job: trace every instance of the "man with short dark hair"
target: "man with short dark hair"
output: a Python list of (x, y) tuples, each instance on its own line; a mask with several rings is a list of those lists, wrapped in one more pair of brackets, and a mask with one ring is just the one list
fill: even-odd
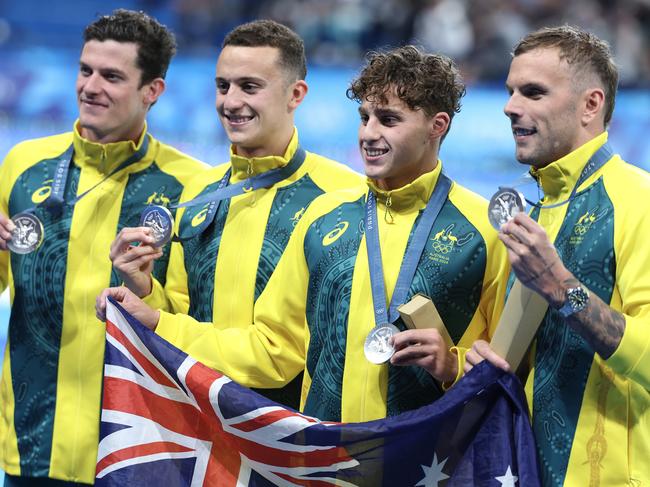
[[(248, 328), (222, 328), (228, 321), (212, 326), (151, 309), (124, 287), (108, 289), (98, 298), (98, 316), (104, 313), (106, 296), (112, 296), (150, 328), (175, 345), (242, 384), (255, 387), (280, 387), (304, 370), (300, 409), (309, 415), (332, 421), (364, 421), (391, 416), (429, 403), (443, 394), (443, 382), (450, 386), (462, 372), (463, 350), (478, 337), (489, 337), (498, 320), (505, 291), (505, 253), (487, 219), (486, 201), (451, 181), (443, 174), (438, 150), (464, 93), (464, 85), (452, 60), (408, 46), (370, 56), (368, 65), (349, 90), (349, 97), (360, 102), (359, 142), (369, 184), (326, 194), (316, 199), (304, 212), (273, 275), (257, 301)], [(395, 308), (411, 299), (415, 293), (425, 293), (433, 300), (457, 348), (450, 351), (437, 330), (406, 330)], [(387, 364), (393, 346), (396, 352)]]
[[(16, 486), (93, 484), (95, 476), (104, 349), (104, 330), (93, 314), (94, 297), (106, 286), (121, 283), (108, 258), (110, 243), (120, 228), (136, 225), (147, 204), (172, 204), (178, 201), (185, 182), (207, 166), (154, 139), (147, 131), (146, 114), (166, 88), (164, 78), (176, 45), (172, 34), (156, 20), (140, 12), (117, 10), (112, 15), (100, 17), (85, 29), (76, 87), (80, 115), (72, 132), (23, 142), (11, 149), (0, 169), (0, 290), (10, 287), (12, 305), (0, 396), (0, 465), (7, 473), (5, 485)], [(165, 281), (169, 248), (161, 249), (153, 273), (159, 280)]]
[[(650, 332), (650, 275), (647, 271), (650, 250), (641, 237), (650, 234), (650, 216), (646, 202), (630, 196), (650, 194), (650, 175), (624, 162), (610, 146), (606, 129), (613, 113), (618, 73), (607, 44), (592, 34), (570, 26), (541, 29), (528, 35), (516, 46), (506, 84), (510, 97), (504, 109), (511, 122), (518, 161), (532, 166), (530, 172), (546, 194), (529, 215), (520, 213), (502, 226), (499, 236), (505, 245), (513, 271), (522, 284), (543, 296), (550, 306), (536, 335), (527, 387), (544, 485), (647, 485), (650, 481)], [(485, 358), (500, 366), (504, 364), (482, 340), (467, 353), (467, 369)]]
[[(148, 267), (159, 254), (151, 245), (131, 246), (132, 241), (148, 243), (146, 229), (124, 229), (112, 245), (111, 257), (126, 286), (154, 307), (177, 314), (164, 313), (164, 319), (182, 326), (197, 326), (201, 323), (215, 323), (235, 328), (245, 328), (253, 322), (253, 309), (280, 257), (293, 230), (311, 201), (325, 192), (362, 184), (362, 177), (341, 164), (304, 150), (300, 145), (294, 122), (295, 112), (307, 93), (306, 68), (303, 42), (297, 34), (287, 27), (271, 20), (260, 20), (238, 26), (226, 36), (216, 67), (217, 113), (232, 145), (230, 162), (218, 166), (190, 183), (181, 198), (189, 207), (180, 210), (177, 227), (180, 243), (172, 243), (171, 272), (166, 284), (151, 278)], [(257, 391), (278, 402), (297, 408), (300, 395), (301, 375), (283, 389)], [(230, 191), (240, 185), (241, 189), (223, 200), (215, 199), (214, 191)], [(195, 351), (195, 358), (209, 361), (213, 353), (206, 351), (207, 357)], [(190, 200), (204, 197), (208, 199), (194, 205)], [(257, 190), (255, 181), (265, 181)]]

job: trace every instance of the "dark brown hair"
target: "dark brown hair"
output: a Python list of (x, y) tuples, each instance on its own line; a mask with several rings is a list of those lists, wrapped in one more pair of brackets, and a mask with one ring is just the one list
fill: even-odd
[(141, 86), (157, 78), (165, 78), (170, 61), (176, 51), (176, 44), (174, 36), (165, 26), (143, 12), (139, 12), (123, 9), (117, 9), (110, 15), (101, 16), (97, 20), (86, 27), (83, 34), (84, 42), (94, 40), (101, 41), (112, 40), (120, 42), (132, 42), (138, 46), (136, 64), (141, 71)]
[(602, 84), (605, 94), (605, 125), (609, 124), (613, 113), (618, 82), (618, 70), (614, 62), (608, 43), (592, 34), (574, 26), (566, 25), (562, 26), (542, 28), (527, 35), (516, 45), (512, 53), (513, 57), (538, 49), (558, 48), (560, 53), (560, 58), (565, 60), (570, 65), (578, 75), (586, 73), (596, 75)]
[(280, 63), (292, 81), (305, 80), (307, 73), (305, 52), (303, 40), (291, 29), (277, 22), (270, 20), (258, 20), (240, 25), (227, 34), (221, 47), (232, 46), (255, 47), (272, 47), (278, 49)]
[(352, 82), (346, 93), (348, 98), (361, 103), (366, 100), (383, 104), (387, 103), (386, 95), (390, 90), (412, 110), (422, 109), (429, 118), (439, 112), (446, 112), (451, 120), (461, 107), (460, 100), (465, 93), (465, 86), (457, 68), (451, 59), (443, 55), (426, 53), (414, 46), (409, 45), (382, 52), (370, 52), (367, 57), (367, 64), (356, 79)]

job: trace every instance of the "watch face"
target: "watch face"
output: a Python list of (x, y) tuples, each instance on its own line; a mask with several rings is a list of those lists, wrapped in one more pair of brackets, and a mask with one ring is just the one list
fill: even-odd
[(588, 301), (589, 297), (588, 293), (585, 289), (581, 287), (576, 288), (572, 288), (567, 290), (567, 298), (572, 309), (574, 313), (575, 312), (582, 310), (586, 305)]

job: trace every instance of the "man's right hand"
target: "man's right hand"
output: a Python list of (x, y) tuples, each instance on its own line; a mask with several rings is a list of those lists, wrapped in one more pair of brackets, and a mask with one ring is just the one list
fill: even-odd
[(465, 357), (464, 372), (467, 373), (476, 365), (484, 360), (486, 360), (495, 366), (502, 369), (507, 372), (511, 371), (508, 362), (494, 352), (486, 341), (482, 340), (477, 340), (467, 352)]
[(125, 228), (121, 230), (111, 245), (110, 252), (110, 258), (115, 269), (127, 288), (139, 297), (142, 298), (150, 294), (152, 290), (152, 273), (154, 261), (163, 255), (162, 249), (153, 247), (154, 238), (150, 234), (152, 230), (144, 226), (134, 228)]
[(11, 239), (11, 234), (15, 228), (14, 223), (7, 217), (4, 214), (0, 213), (0, 250), (8, 250), (7, 242)]

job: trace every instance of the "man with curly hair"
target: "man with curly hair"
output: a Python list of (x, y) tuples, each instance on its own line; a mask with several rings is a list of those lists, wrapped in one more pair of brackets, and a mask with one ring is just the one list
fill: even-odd
[[(364, 70), (348, 89), (348, 97), (360, 103), (359, 145), (368, 178), (367, 185), (322, 195), (311, 204), (296, 227), (285, 252), (255, 308), (254, 321), (247, 329), (225, 330), (214, 327), (170, 326), (163, 315), (148, 308), (123, 287), (106, 290), (98, 301), (98, 314), (102, 315), (105, 295), (113, 296), (152, 329), (188, 352), (210, 358), (206, 363), (246, 386), (279, 387), (303, 370), (301, 411), (324, 420), (355, 422), (392, 416), (428, 404), (443, 394), (443, 384), (452, 385), (462, 371), (463, 350), (478, 337), (488, 337), (500, 314), (504, 294), (505, 253), (487, 219), (487, 204), (483, 199), (447, 179), (437, 154), (465, 90), (452, 60), (407, 46), (383, 53), (372, 53)], [(456, 346), (450, 350), (437, 330), (407, 330), (395, 309), (418, 292), (431, 296)], [(389, 363), (391, 345), (396, 351)]]

